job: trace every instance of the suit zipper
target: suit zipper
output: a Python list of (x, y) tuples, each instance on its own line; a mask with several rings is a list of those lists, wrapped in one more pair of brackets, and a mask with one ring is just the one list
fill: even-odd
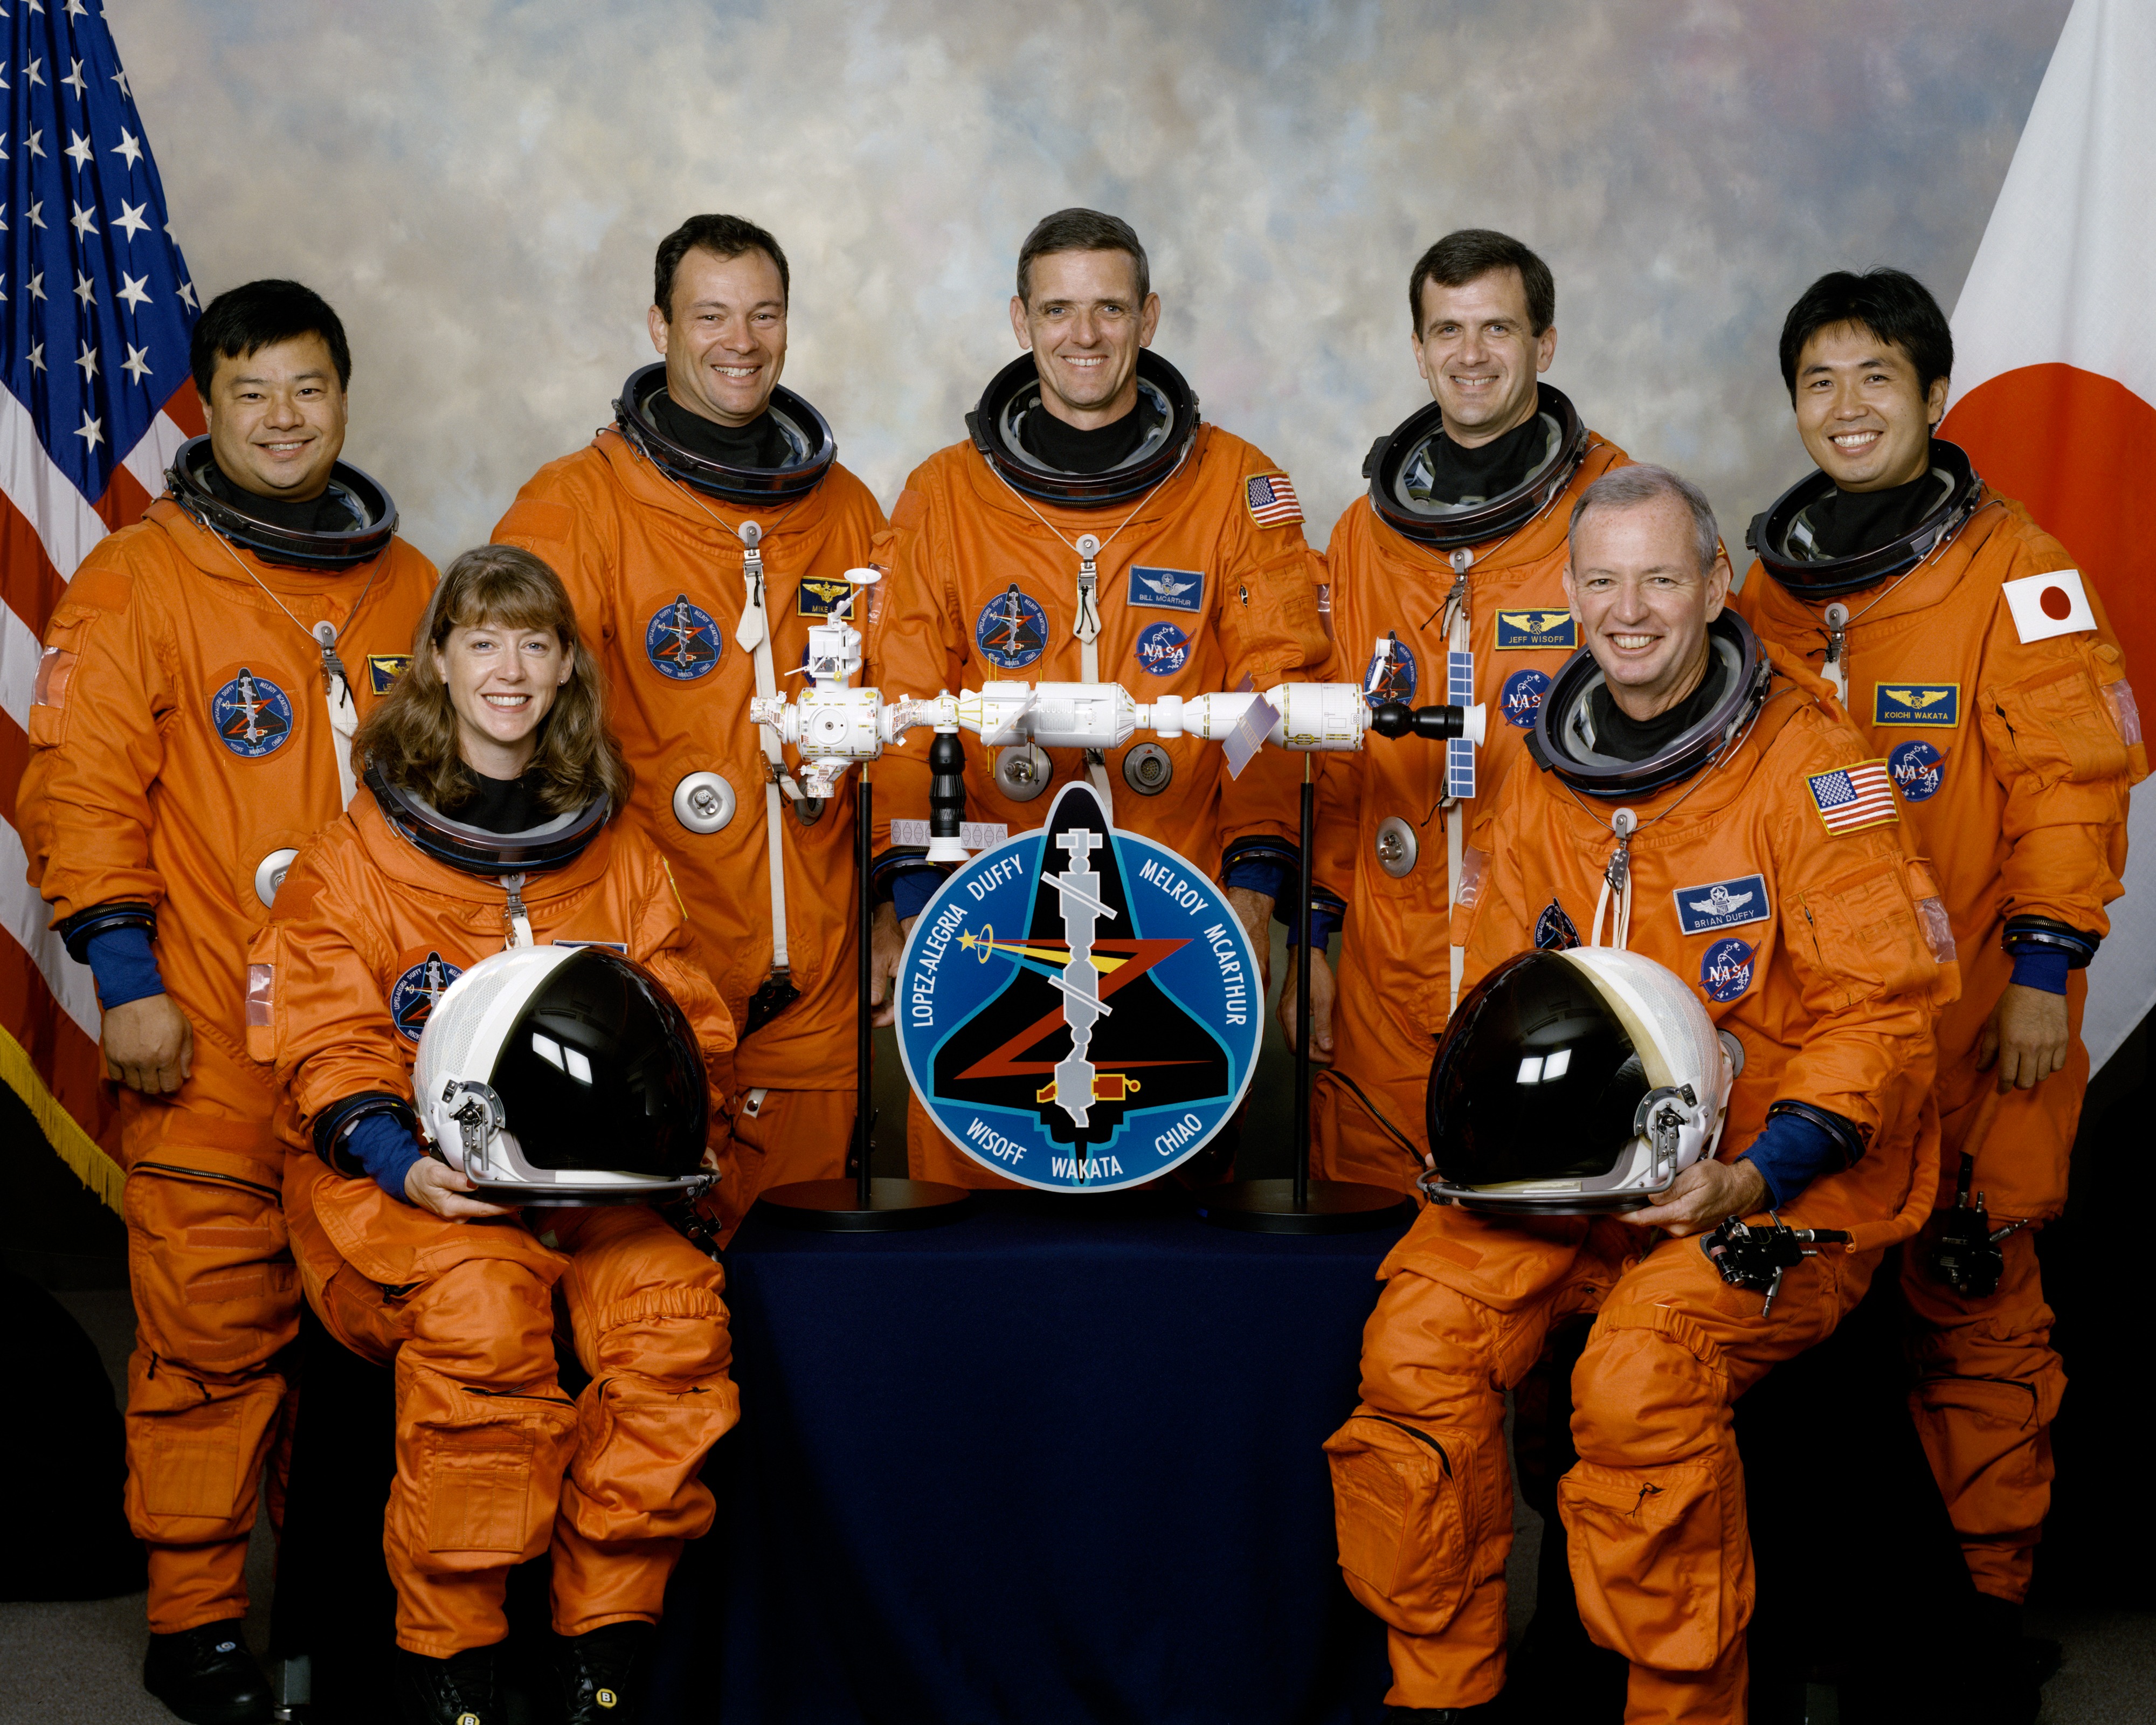
[(1446, 1477), (1450, 1478), (1453, 1471), (1446, 1452), (1436, 1440), (1415, 1428), (1385, 1415), (1372, 1414), (1363, 1416), (1394, 1427), (1408, 1435), (1435, 1453)]
[(137, 1169), (162, 1173), (239, 1187), (281, 1201), (281, 1193), (279, 1189), (227, 1174), (163, 1163), (145, 1162), (135, 1165)]
[(472, 1385), (459, 1386), (467, 1393), (490, 1399), (536, 1401), (556, 1406), (575, 1407), (574, 1400), (563, 1397), (540, 1395), (521, 1392), (490, 1389)]

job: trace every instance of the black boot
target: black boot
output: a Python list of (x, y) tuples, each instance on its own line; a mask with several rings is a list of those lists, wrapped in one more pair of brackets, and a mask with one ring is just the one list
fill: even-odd
[(649, 1666), (656, 1640), (656, 1625), (629, 1620), (607, 1625), (579, 1636), (555, 1636), (555, 1663), (566, 1725), (632, 1725), (642, 1717)]
[(189, 1725), (264, 1725), (271, 1719), (272, 1696), (264, 1675), (245, 1645), (240, 1620), (230, 1620), (171, 1634), (151, 1634), (143, 1669), (143, 1686)]
[(460, 1651), (442, 1660), (396, 1648), (393, 1654), (395, 1690), (403, 1725), (504, 1725), (506, 1717), (499, 1697), (495, 1645)]
[(2025, 1635), (2022, 1625), (2022, 1608), (2016, 1603), (1979, 1592), (1975, 1596), (1977, 1643), (1994, 1658), (2007, 1662), (2002, 1680), (2025, 1699), (2033, 1719), (2041, 1689), (2056, 1673), (2063, 1661), (2062, 1646), (2055, 1640)]

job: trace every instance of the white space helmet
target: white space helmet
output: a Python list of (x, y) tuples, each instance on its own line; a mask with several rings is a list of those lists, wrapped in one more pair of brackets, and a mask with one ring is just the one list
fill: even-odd
[(706, 1073), (688, 1019), (650, 972), (607, 947), (543, 945), (506, 950), (470, 968), (441, 994), (422, 1034), (413, 1079), (424, 1135), (493, 1201), (520, 1204), (576, 1204), (698, 1196), (713, 1178), (701, 1170), (709, 1115)]
[(1681, 1171), (1712, 1153), (1720, 1135), (1732, 1084), (1743, 1057), (1736, 1040), (1716, 1030), (1695, 993), (1669, 969), (1641, 955), (1607, 947), (1522, 953), (1498, 966), (1462, 999), (1435, 1054), (1428, 1093), (1427, 1122), (1437, 1175), (1425, 1185), (1434, 1199), (1483, 1211), (1526, 1214), (1605, 1212), (1643, 1207), (1668, 1189)]

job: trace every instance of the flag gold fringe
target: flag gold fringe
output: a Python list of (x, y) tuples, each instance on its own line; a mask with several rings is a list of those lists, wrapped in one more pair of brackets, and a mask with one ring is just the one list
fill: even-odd
[(36, 1118), (49, 1142), (78, 1178), (116, 1213), (121, 1210), (126, 1176), (122, 1169), (65, 1109), (49, 1089), (25, 1050), (4, 1028), (0, 1028), (0, 1076), (18, 1096)]

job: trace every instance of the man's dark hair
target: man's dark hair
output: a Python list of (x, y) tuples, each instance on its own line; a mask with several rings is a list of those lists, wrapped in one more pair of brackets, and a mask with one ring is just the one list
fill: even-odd
[(1137, 302), (1132, 310), (1141, 308), (1150, 292), (1149, 262), (1144, 248), (1132, 228), (1120, 218), (1074, 206), (1043, 217), (1026, 236), (1019, 255), (1016, 271), (1017, 292), (1021, 301), (1030, 306), (1029, 272), (1032, 263), (1040, 257), (1063, 252), (1101, 250), (1124, 252), (1132, 259), (1136, 277)]
[(213, 298), (192, 331), (189, 362), (199, 396), (207, 403), (218, 360), (247, 357), (264, 348), (310, 335), (320, 336), (329, 348), (341, 389), (348, 387), (351, 372), (350, 352), (343, 326), (333, 309), (318, 295), (296, 280), (264, 278), (230, 290)]
[(1538, 338), (1553, 322), (1556, 295), (1553, 278), (1547, 264), (1525, 244), (1493, 229), (1469, 228), (1455, 231), (1435, 242), (1417, 261), (1411, 274), (1409, 289), (1412, 326), (1418, 340), (1423, 333), (1423, 294), (1425, 283), (1433, 280), (1445, 287), (1462, 287), (1491, 272), (1509, 268), (1518, 271), (1524, 290), (1531, 335)]
[(1813, 283), (1790, 309), (1782, 329), (1779, 347), (1780, 370), (1794, 402), (1796, 394), (1798, 367), (1805, 343), (1821, 331), (1846, 323), (1860, 326), (1883, 344), (1898, 347), (1917, 370), (1920, 392), (1928, 393), (1934, 380), (1950, 376), (1954, 356), (1949, 322), (1929, 290), (1912, 275), (1895, 268), (1879, 268), (1861, 275), (1846, 271), (1830, 272)]
[(671, 323), (673, 283), (680, 261), (692, 249), (701, 249), (727, 260), (760, 249), (770, 258), (781, 278), (783, 302), (790, 302), (790, 270), (785, 254), (774, 237), (766, 229), (742, 218), (720, 213), (693, 215), (660, 242), (654, 259), (654, 301), (666, 321)]

